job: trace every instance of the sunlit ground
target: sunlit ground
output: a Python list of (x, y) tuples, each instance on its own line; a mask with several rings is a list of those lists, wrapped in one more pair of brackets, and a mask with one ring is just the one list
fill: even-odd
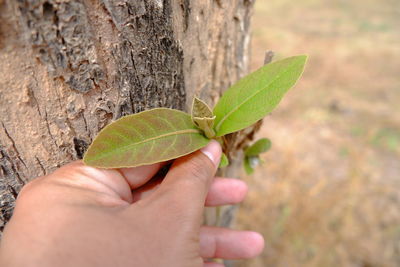
[(253, 267), (266, 266), (322, 266), (368, 267), (377, 266), (400, 266), (400, 0), (292, 0), (257, 0), (253, 22), (252, 65), (253, 70), (262, 65), (265, 50), (275, 50), (276, 59), (304, 53), (309, 55), (309, 61), (303, 78), (281, 103), (278, 109), (265, 120), (260, 136), (269, 137), (273, 143), (272, 150), (263, 156), (265, 163), (255, 174), (244, 178), (249, 183), (251, 190), (239, 213), (237, 227), (243, 229), (252, 229), (262, 232), (266, 240), (266, 248), (263, 254), (255, 260), (241, 262), (239, 266)]

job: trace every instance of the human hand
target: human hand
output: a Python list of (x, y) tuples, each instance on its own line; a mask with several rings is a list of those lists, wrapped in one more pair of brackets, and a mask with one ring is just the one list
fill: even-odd
[(104, 170), (85, 166), (80, 161), (69, 164), (46, 176), (35, 179), (24, 187), (18, 197), (13, 217), (6, 226), (0, 248), (0, 265), (10, 267), (25, 266), (40, 267), (55, 266), (61, 267), (72, 266), (98, 267), (105, 266), (138, 266), (142, 267), (153, 266), (195, 267), (200, 266), (215, 267), (224, 265), (205, 261), (209, 258), (237, 259), (254, 257), (262, 251), (264, 242), (262, 237), (255, 232), (239, 231), (201, 225), (204, 206), (215, 206), (236, 203), (242, 201), (247, 190), (246, 186), (241, 180), (214, 177), (221, 154), (220, 145), (215, 141), (211, 141), (209, 145), (201, 150), (176, 160), (161, 183), (150, 181), (163, 164), (157, 164), (133, 168)]

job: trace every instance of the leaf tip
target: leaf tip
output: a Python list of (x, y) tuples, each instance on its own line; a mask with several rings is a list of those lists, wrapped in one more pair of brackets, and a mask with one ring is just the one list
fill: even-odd
[(305, 65), (307, 63), (308, 59), (309, 56), (306, 54), (301, 54), (303, 55), (294, 56), (302, 63), (300, 64)]

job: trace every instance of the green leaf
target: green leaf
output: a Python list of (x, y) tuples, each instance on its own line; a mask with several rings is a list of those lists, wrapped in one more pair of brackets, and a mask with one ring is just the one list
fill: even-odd
[(251, 166), (249, 160), (249, 158), (247, 157), (245, 157), (243, 162), (245, 171), (248, 175), (250, 175), (254, 172), (254, 168), (252, 167)]
[(83, 159), (85, 164), (96, 167), (111, 168), (132, 167), (165, 161), (179, 157), (190, 153), (207, 145), (209, 141), (196, 126), (192, 123), (190, 115), (181, 111), (164, 108), (158, 108), (123, 117), (107, 126), (101, 131), (90, 146)]
[(258, 155), (267, 151), (271, 148), (271, 141), (267, 138), (264, 138), (260, 139), (250, 146), (245, 150), (245, 155), (248, 156), (258, 156)]
[(229, 165), (229, 161), (226, 155), (223, 153), (221, 157), (220, 163), (219, 164), (219, 168), (223, 168)]
[(293, 86), (301, 75), (303, 71), (307, 56), (302, 55), (284, 59), (270, 64), (265, 65), (256, 71), (248, 75), (229, 88), (223, 95), (217, 104), (214, 109), (214, 115), (216, 115), (215, 125), (215, 129), (217, 136), (221, 136), (246, 128), (264, 117), (275, 108), (282, 98), (285, 93)]
[(211, 139), (211, 138), (215, 137), (215, 132), (213, 128), (216, 116), (213, 115), (212, 111), (206, 103), (199, 99), (195, 97), (193, 101), (192, 107), (192, 111), (191, 115), (193, 123), (199, 128), (203, 131), (206, 136), (207, 137)]

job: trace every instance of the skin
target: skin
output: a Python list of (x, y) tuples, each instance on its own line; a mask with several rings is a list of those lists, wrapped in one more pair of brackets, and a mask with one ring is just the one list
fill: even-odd
[(203, 206), (215, 206), (238, 203), (242, 201), (247, 191), (246, 185), (241, 180), (224, 178), (214, 178), (221, 155), (221, 148), (217, 142), (211, 141), (209, 145), (201, 150), (184, 157), (176, 159), (164, 179), (151, 179), (163, 164), (162, 163), (134, 168), (105, 170), (89, 167), (78, 161), (67, 165), (46, 176), (37, 178), (25, 186), (19, 194), (13, 216), (5, 229), (0, 248), (0, 266), (17, 267), (21, 266), (40, 267), (55, 266), (59, 267), (76, 266), (95, 267), (110, 266), (131, 266), (218, 267), (224, 265), (206, 261), (211, 258), (235, 259), (252, 258), (262, 251), (264, 244), (262, 236), (257, 233), (248, 231), (239, 231), (202, 225)]

